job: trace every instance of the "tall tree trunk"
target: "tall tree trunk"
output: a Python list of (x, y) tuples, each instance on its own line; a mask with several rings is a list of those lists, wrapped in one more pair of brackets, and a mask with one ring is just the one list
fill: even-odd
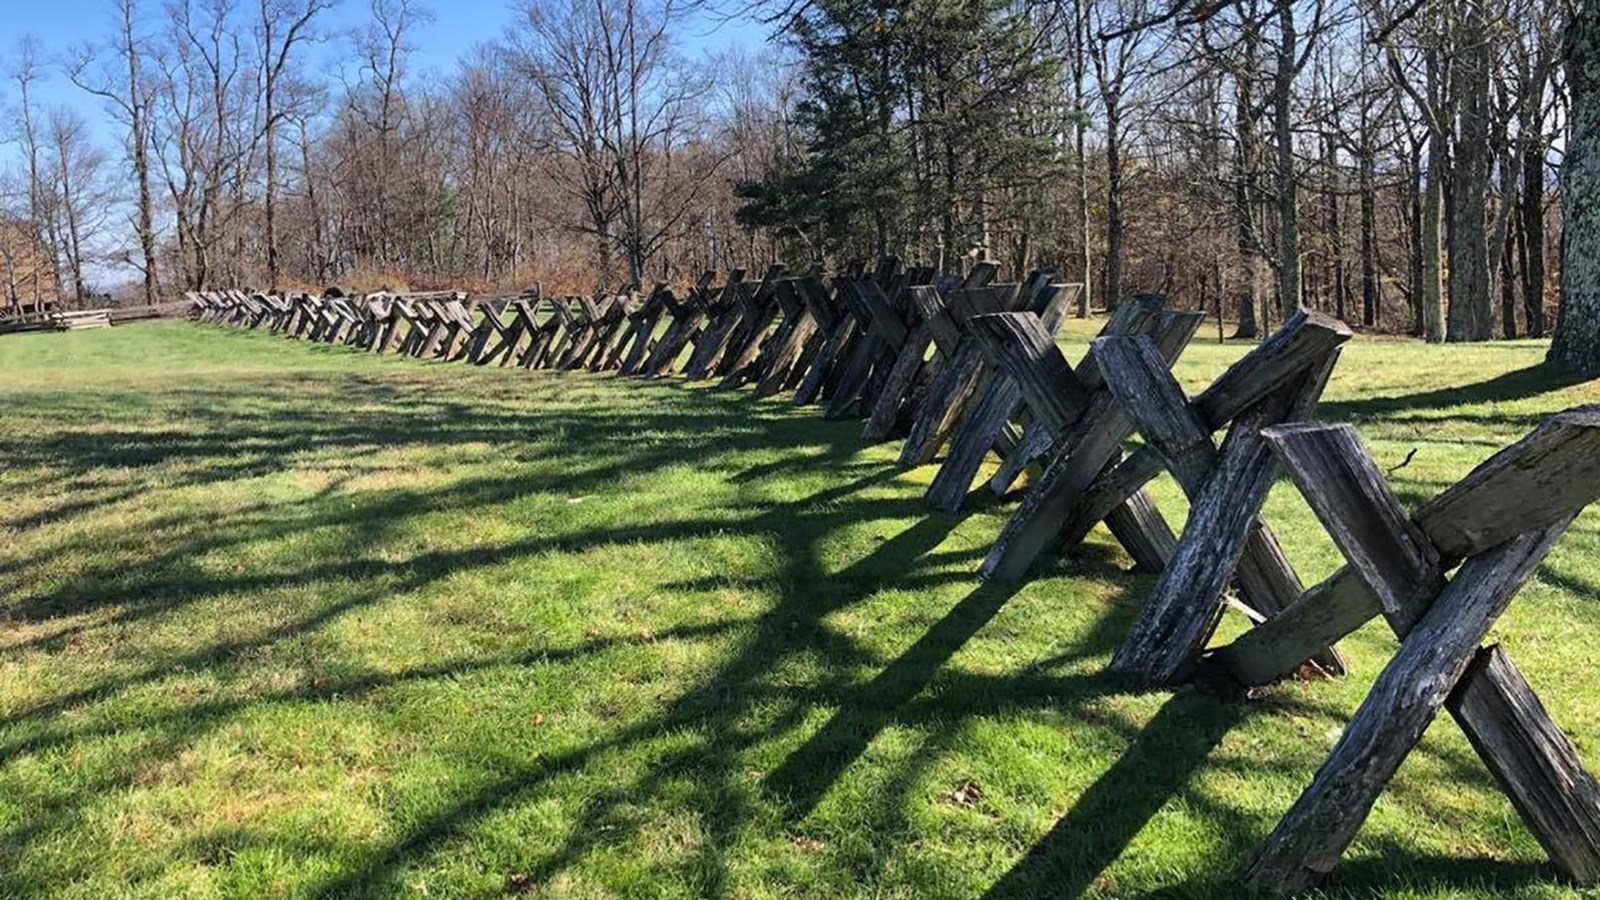
[(1490, 74), (1489, 41), (1482, 6), (1476, 3), (1463, 4), (1463, 26), (1457, 46), (1455, 90), (1458, 94), (1459, 123), (1452, 155), (1452, 197), (1450, 291), (1447, 340), (1454, 342), (1484, 341), (1492, 338), (1492, 315), (1490, 242), (1486, 227), (1487, 204), (1493, 156), (1490, 129)]
[(1408, 259), (1408, 299), (1412, 314), (1411, 333), (1415, 338), (1425, 336), (1424, 296), (1425, 292), (1424, 263), (1424, 241), (1422, 232), (1423, 212), (1423, 189), (1421, 184), (1426, 176), (1422, 166), (1422, 141), (1413, 145), (1410, 161), (1412, 169), (1407, 173), (1408, 229), (1409, 250)]
[(273, 292), (277, 290), (279, 278), (279, 257), (275, 215), (277, 195), (277, 125), (274, 104), (274, 79), (269, 78), (266, 82), (264, 98), (265, 125), (264, 136), (265, 145), (264, 226), (267, 289)]
[(1502, 243), (1499, 265), (1500, 270), (1498, 278), (1500, 301), (1501, 334), (1506, 339), (1515, 339), (1518, 335), (1518, 328), (1516, 318), (1515, 264), (1511, 240), (1507, 240)]
[(1441, 245), (1441, 227), (1443, 196), (1443, 164), (1437, 152), (1437, 145), (1430, 141), (1428, 166), (1422, 200), (1420, 225), (1422, 282), (1421, 305), (1424, 338), (1431, 343), (1442, 343), (1446, 337), (1442, 290)]
[(1121, 138), (1121, 120), (1120, 97), (1114, 92), (1104, 94), (1106, 122), (1107, 191), (1107, 250), (1105, 268), (1105, 305), (1108, 310), (1115, 308), (1121, 299), (1124, 232), (1123, 209), (1123, 168)]
[(1324, 164), (1326, 179), (1324, 202), (1325, 227), (1329, 248), (1328, 267), (1330, 271), (1329, 286), (1333, 295), (1331, 305), (1335, 316), (1341, 320), (1347, 319), (1347, 309), (1348, 289), (1345, 268), (1344, 248), (1339, 197), (1340, 186), (1337, 167), (1337, 149), (1334, 137), (1330, 134), (1324, 138)]
[(1256, 226), (1258, 201), (1256, 187), (1261, 155), (1254, 86), (1259, 62), (1258, 50), (1259, 39), (1253, 23), (1246, 23), (1242, 37), (1242, 59), (1240, 70), (1234, 76), (1235, 145), (1236, 149), (1233, 195), (1237, 247), (1244, 276), (1237, 302), (1238, 324), (1234, 337), (1241, 339), (1257, 338), (1260, 332), (1257, 314), (1266, 298), (1266, 265), (1260, 252), (1261, 235)]
[(1590, 377), (1600, 375), (1600, 0), (1579, 0), (1568, 28), (1565, 52), (1571, 98), (1571, 134), (1567, 145), (1562, 176), (1565, 221), (1562, 275), (1562, 295), (1557, 326), (1547, 360), (1554, 366)]
[(1275, 182), (1279, 219), (1279, 250), (1278, 287), (1280, 319), (1287, 319), (1301, 304), (1301, 288), (1299, 234), (1297, 211), (1297, 186), (1294, 162), (1292, 106), (1298, 39), (1293, 0), (1278, 0), (1279, 35), (1273, 93), (1275, 154)]
[(1528, 336), (1538, 338), (1545, 337), (1546, 325), (1544, 306), (1545, 272), (1544, 174), (1546, 147), (1542, 132), (1529, 135), (1523, 150), (1522, 167), (1523, 187), (1519, 195), (1520, 221), (1518, 246), (1522, 281), (1524, 314)]
[(119, 49), (124, 55), (128, 73), (127, 109), (129, 121), (129, 141), (134, 167), (137, 194), (136, 213), (136, 230), (143, 262), (143, 290), (146, 304), (153, 305), (157, 302), (158, 289), (153, 207), (150, 183), (149, 144), (146, 131), (148, 111), (144, 84), (140, 71), (141, 50), (136, 37), (134, 20), (135, 6), (132, 0), (125, 0), (119, 9), (122, 17)]
[(1375, 327), (1378, 323), (1381, 311), (1378, 277), (1374, 159), (1367, 110), (1363, 104), (1358, 153), (1358, 182), (1360, 226), (1360, 250), (1362, 309), (1362, 322), (1365, 327)]
[(1074, 141), (1077, 166), (1077, 201), (1080, 230), (1079, 240), (1081, 253), (1079, 263), (1082, 285), (1077, 304), (1077, 318), (1088, 318), (1092, 307), (1092, 249), (1091, 245), (1092, 231), (1090, 216), (1088, 165), (1086, 157), (1085, 138), (1087, 127), (1087, 114), (1085, 98), (1087, 19), (1087, 0), (1076, 0), (1074, 8), (1074, 41), (1072, 67), (1076, 113), (1074, 128)]
[[(1442, 343), (1446, 338), (1441, 261), (1441, 223), (1443, 212), (1445, 181), (1448, 170), (1448, 137), (1442, 124), (1434, 114), (1430, 119), (1427, 153), (1427, 168), (1422, 200), (1420, 223), (1422, 283), (1421, 307), (1424, 338), (1431, 343)], [(1429, 49), (1426, 60), (1427, 95), (1430, 106), (1435, 110), (1440, 109), (1443, 90), (1443, 76), (1438, 51)]]

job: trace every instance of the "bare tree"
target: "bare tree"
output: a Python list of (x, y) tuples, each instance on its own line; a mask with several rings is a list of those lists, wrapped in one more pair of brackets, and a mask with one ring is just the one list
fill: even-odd
[(138, 0), (114, 0), (115, 37), (109, 48), (115, 58), (101, 60), (95, 46), (82, 47), (71, 56), (67, 67), (70, 78), (77, 86), (108, 103), (115, 117), (127, 128), (126, 150), (133, 169), (136, 197), (134, 229), (141, 256), (138, 265), (142, 273), (144, 300), (150, 304), (156, 303), (159, 295), (156, 241), (151, 183), (149, 132), (153, 90), (141, 67), (146, 53), (145, 41), (136, 28), (140, 14)]
[(112, 204), (112, 193), (107, 185), (105, 154), (91, 143), (87, 123), (82, 116), (68, 109), (56, 109), (50, 114), (46, 138), (52, 159), (51, 179), (61, 222), (64, 274), (70, 277), (73, 297), (81, 304), (90, 292), (85, 269), (96, 260), (94, 249), (103, 230), (107, 208)]
[(292, 112), (281, 103), (282, 83), (290, 71), (289, 67), (296, 47), (312, 37), (312, 23), (315, 17), (333, 6), (333, 0), (258, 0), (258, 25), (263, 67), (261, 86), (265, 174), (263, 213), (267, 285), (275, 288), (279, 281), (279, 253), (276, 216), (279, 181), (278, 164), (278, 127)]

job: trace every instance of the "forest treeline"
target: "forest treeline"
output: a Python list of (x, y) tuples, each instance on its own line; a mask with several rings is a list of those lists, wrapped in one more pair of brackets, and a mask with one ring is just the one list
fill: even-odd
[[(9, 56), (12, 160), (0, 203), (44, 248), (64, 297), (93, 292), (111, 263), (136, 271), (144, 297), (215, 285), (521, 288), (534, 281), (566, 290), (689, 278), (700, 269), (825, 264), (888, 253), (953, 271), (988, 257), (1015, 271), (1044, 266), (1089, 285), (1085, 306), (1146, 290), (1226, 315), (1244, 335), (1268, 327), (1302, 303), (1371, 328), (1463, 341), (1546, 334), (1556, 313), (1562, 225), (1556, 176), (1571, 116), (1562, 40), (1571, 0), (811, 0), (725, 8), (663, 0), (528, 0), (499, 35), (445, 72), (419, 72), (413, 61), (433, 16), (418, 0), (371, 0), (363, 29), (333, 29), (330, 0), (111, 0), (100, 38), (78, 47), (43, 47), (25, 38)], [(722, 16), (758, 20), (772, 37), (764, 49), (706, 53), (704, 32)], [(58, 109), (37, 101), (43, 78), (70, 79), (86, 102)], [(97, 143), (83, 109), (92, 101), (116, 122), (118, 143)], [(10, 262), (11, 291), (27, 282)]]

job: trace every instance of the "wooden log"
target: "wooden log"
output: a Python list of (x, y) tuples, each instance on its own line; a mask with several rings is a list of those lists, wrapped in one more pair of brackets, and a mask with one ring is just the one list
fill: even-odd
[(879, 357), (892, 350), (876, 330), (869, 330), (859, 338), (839, 372), (834, 391), (824, 410), (824, 417), (828, 419), (847, 418), (856, 415), (872, 370)]
[(855, 302), (853, 291), (840, 280), (832, 294), (816, 275), (807, 275), (795, 283), (795, 296), (802, 301), (813, 325), (792, 366), (782, 380), (781, 389), (795, 391), (794, 405), (812, 404), (823, 397), (830, 382), (838, 379), (838, 367), (853, 347), (861, 310), (850, 308)]
[(1467, 731), (1469, 739), (1563, 876), (1588, 886), (1600, 882), (1600, 787), (1582, 764), (1574, 745), (1555, 723), (1510, 658), (1498, 645), (1478, 650), (1445, 705)]
[(713, 374), (721, 376), (717, 388), (730, 389), (744, 384), (754, 375), (752, 368), (759, 355), (760, 349), (780, 311), (775, 299), (775, 287), (764, 293), (758, 293), (750, 300), (750, 307), (741, 319), (741, 324), (729, 341), (729, 348), (723, 355), (722, 360), (713, 368)]
[(696, 345), (685, 367), (685, 377), (693, 382), (708, 377), (717, 361), (726, 350), (729, 340), (735, 332), (748, 306), (742, 299), (749, 293), (760, 290), (785, 270), (780, 266), (773, 266), (768, 269), (761, 282), (753, 287), (744, 281), (745, 270), (735, 269), (717, 300), (708, 311), (708, 321), (704, 329), (702, 338)]
[(452, 300), (445, 303), (448, 329), (440, 351), (440, 357), (451, 362), (465, 360), (467, 352), (466, 339), (476, 326), (471, 314), (460, 300)]
[(1323, 358), (1352, 337), (1352, 332), (1343, 322), (1320, 313), (1302, 310), (1289, 317), (1282, 327), (1228, 369), (1193, 400), (1200, 420), (1210, 423), (1213, 431), (1230, 421), (1261, 398)]
[[(1102, 338), (1094, 346), (1110, 387), (1147, 440), (1155, 447), (1192, 500), (1185, 535), (1122, 647), (1113, 657), (1112, 668), (1150, 685), (1170, 683), (1186, 675), (1216, 623), (1222, 592), (1237, 571), (1252, 609), (1270, 614), (1304, 592), (1283, 555), (1257, 518), (1277, 470), (1277, 462), (1260, 430), (1291, 415), (1308, 394), (1319, 394), (1333, 357), (1327, 353), (1318, 370), (1304, 373), (1240, 414), (1219, 453), (1194, 407), (1188, 405), (1149, 338)], [(1259, 583), (1283, 582), (1283, 590), (1244, 583), (1246, 565)]]
[(1141, 489), (1134, 492), (1106, 514), (1104, 520), (1108, 529), (1133, 559), (1135, 571), (1154, 573), (1163, 571), (1169, 564), (1177, 548), (1177, 537), (1147, 492)]
[(855, 284), (855, 295), (866, 315), (869, 331), (877, 336), (890, 350), (897, 351), (904, 343), (909, 333), (909, 327), (895, 307), (891, 298), (884, 290), (879, 281), (865, 280)]
[(1022, 391), (1010, 378), (991, 377), (980, 393), (965, 424), (956, 431), (949, 451), (923, 498), (923, 503), (933, 509), (952, 513), (960, 510), (985, 459), (996, 440), (1016, 413), (1022, 401)]
[(771, 332), (761, 343), (755, 358), (746, 368), (744, 378), (757, 382), (758, 390), (764, 383), (767, 393), (775, 393), (780, 389), (806, 335), (793, 339), (802, 319), (810, 320), (804, 306), (794, 291), (794, 280), (783, 280), (775, 285), (772, 297), (776, 308), (781, 317)]
[(650, 296), (636, 302), (637, 297), (630, 293), (626, 301), (628, 308), (625, 315), (625, 319), (619, 326), (619, 332), (610, 349), (600, 363), (599, 368), (620, 371), (624, 361), (638, 337), (638, 331), (649, 311), (652, 301)]
[(544, 364), (547, 368), (562, 369), (573, 346), (585, 329), (584, 319), (573, 306), (575, 298), (567, 297), (556, 300), (553, 305), (560, 327), (552, 339)]
[[(1000, 580), (1021, 579), (1047, 547), (1059, 540), (1062, 523), (1071, 522), (1089, 486), (1119, 452), (1121, 442), (1133, 431), (1133, 425), (1111, 392), (1103, 390), (1094, 393), (1090, 405), (1068, 429), (1057, 436), (1053, 457), (1038, 481), (1008, 521), (979, 569), (981, 577)], [(1186, 347), (1199, 323), (1199, 313), (1166, 313), (1156, 332), (1156, 350), (1170, 364)], [(1111, 511), (1128, 502), (1134, 502), (1131, 490), (1108, 507)], [(1129, 550), (1140, 550), (1141, 566), (1151, 561), (1139, 546)], [(1160, 544), (1159, 534), (1142, 543)], [(1136, 515), (1130, 517), (1135, 523), (1144, 517)]]
[(528, 347), (524, 352), (518, 363), (519, 367), (529, 370), (543, 367), (548, 353), (559, 329), (559, 320), (551, 319), (544, 323), (533, 333)]
[(1142, 490), (1145, 485), (1165, 471), (1165, 464), (1154, 448), (1146, 444), (1124, 459), (1108, 464), (1079, 498), (1060, 530), (1062, 547), (1074, 547), (1081, 543), (1095, 526), (1130, 497)]
[(1354, 569), (1346, 566), (1302, 594), (1300, 598), (1266, 621), (1247, 631), (1229, 644), (1212, 652), (1210, 660), (1220, 665), (1238, 682), (1248, 686), (1263, 685), (1292, 675), (1323, 649), (1331, 646), (1382, 612), (1378, 600)]
[[(1589, 455), (1595, 436), (1595, 408), (1583, 407), (1554, 415), (1522, 440), (1500, 451), (1443, 494), (1427, 504), (1412, 519), (1424, 540), (1443, 567), (1464, 555), (1476, 554), (1506, 539), (1501, 522), (1521, 522), (1537, 527), (1549, 523), (1552, 508), (1557, 516), (1569, 516), (1600, 497), (1600, 483)], [(1381, 598), (1357, 571), (1338, 574), (1338, 582), (1308, 593), (1284, 611), (1215, 653), (1216, 659), (1244, 684), (1263, 684), (1294, 672), (1308, 656), (1308, 645), (1347, 634), (1396, 603), (1393, 597)], [(1337, 465), (1368, 470), (1359, 476), (1367, 481), (1382, 480), (1353, 431), (1333, 427), (1273, 430), (1269, 435), (1279, 452), (1293, 452), (1295, 442), (1303, 444), (1302, 460), (1289, 467), (1292, 475), (1300, 465), (1315, 467), (1311, 453), (1348, 455)], [(1333, 515), (1319, 483), (1303, 484), (1295, 477), (1304, 494), (1309, 488), (1324, 507), (1322, 515)], [(1536, 511), (1524, 511), (1510, 506), (1509, 496), (1516, 496)], [(1380, 514), (1390, 519), (1399, 515), (1396, 501)], [(1560, 490), (1535, 490), (1536, 485), (1561, 484)], [(1575, 476), (1562, 482), (1559, 473), (1566, 468)], [(1492, 500), (1480, 507), (1473, 501), (1476, 496)], [(1382, 571), (1368, 567), (1369, 578)], [(1378, 492), (1376, 487), (1347, 489)]]
[[(1268, 430), (1266, 434), (1320, 520), (1351, 563), (1330, 587), (1366, 600), (1363, 611), (1381, 612), (1396, 635), (1408, 642), (1417, 622), (1431, 609), (1445, 582), (1440, 555), (1420, 526), (1406, 514), (1352, 427), (1346, 426), (1288, 426)], [(1448, 707), (1539, 840), (1569, 877), (1592, 882), (1600, 873), (1600, 792), (1520, 674), (1504, 655), (1483, 651), (1463, 676)], [(1330, 597), (1307, 608), (1323, 612), (1349, 607), (1349, 602)], [(1566, 442), (1580, 443), (1585, 436), (1557, 425), (1547, 433), (1564, 432)], [(1557, 444), (1534, 442), (1559, 456)], [(1478, 548), (1474, 560), (1489, 551)], [(1257, 660), (1248, 654), (1234, 659)]]
[(701, 275), (682, 304), (668, 303), (668, 311), (671, 321), (639, 373), (644, 377), (655, 378), (670, 374), (692, 338), (706, 322), (707, 293), (717, 274), (714, 270), (706, 270)]
[(1302, 891), (1332, 871), (1381, 793), (1462, 676), (1489, 629), (1564, 530), (1566, 522), (1518, 536), (1468, 560), (1411, 631), (1379, 677), (1312, 782), (1248, 862), (1241, 879), (1250, 888), (1279, 892)]
[(657, 285), (633, 319), (629, 337), (624, 343), (626, 349), (617, 368), (621, 375), (630, 376), (637, 372), (646, 357), (664, 308), (664, 295), (669, 292), (665, 285)]
[(927, 323), (919, 323), (909, 331), (906, 340), (890, 365), (882, 387), (870, 410), (863, 429), (863, 439), (866, 443), (875, 444), (887, 439), (899, 418), (901, 410), (909, 393), (924, 365), (926, 356), (932, 341), (931, 331)]
[[(496, 334), (492, 336), (486, 346), (478, 355), (475, 364), (485, 366), (498, 363), (503, 366), (516, 351), (524, 333), (525, 321), (521, 312), (514, 303), (507, 308), (513, 311), (509, 323), (505, 322), (497, 313), (494, 317), (499, 326)], [(491, 307), (485, 307), (486, 311), (493, 312)]]
[(1547, 419), (1523, 439), (1500, 451), (1456, 484), (1417, 510), (1414, 517), (1446, 559), (1461, 559), (1480, 548), (1492, 546), (1518, 534), (1576, 513), (1600, 496), (1600, 405), (1570, 409)]
[(591, 298), (579, 296), (568, 300), (565, 339), (556, 353), (551, 367), (561, 371), (568, 371), (574, 368), (587, 351), (595, 335), (600, 311)]
[(1299, 424), (1270, 427), (1262, 433), (1304, 495), (1316, 516), (1354, 570), (1374, 593), (1383, 612), (1394, 619), (1398, 631), (1404, 633), (1446, 583), (1440, 556), (1424, 530), (1413, 522), (1362, 444), (1354, 428), (1348, 425)]
[(770, 349), (755, 366), (761, 373), (754, 392), (757, 397), (772, 396), (781, 390), (804, 345), (816, 329), (816, 321), (797, 296), (795, 280), (784, 280), (776, 286), (775, 293), (785, 310), (786, 323), (774, 340)]
[(1018, 294), (1018, 285), (990, 285), (980, 289), (965, 288), (955, 291), (942, 303), (926, 295), (913, 295), (913, 301), (933, 329), (935, 342), (948, 357), (947, 363), (941, 366), (922, 400), (901, 450), (901, 465), (915, 466), (931, 462), (967, 412), (967, 403), (983, 386), (989, 374), (980, 348), (964, 335), (967, 320), (977, 315), (1008, 310)]
[(1016, 383), (1027, 406), (1045, 427), (1056, 433), (1064, 431), (1087, 409), (1092, 393), (1074, 372), (1040, 319), (1031, 313), (997, 313), (974, 317), (969, 323), (971, 334), (988, 360), (1002, 370), (1010, 380)]
[(1069, 516), (1078, 498), (1132, 430), (1132, 424), (1109, 391), (1094, 394), (1088, 408), (1057, 439), (1058, 446), (1071, 448), (1070, 452), (1058, 452), (1045, 469), (1037, 485), (1024, 498), (1018, 509), (1007, 522), (980, 567), (980, 577), (1011, 582), (1023, 577), (1056, 535), (1058, 524)]
[(603, 319), (602, 332), (596, 341), (592, 351), (583, 363), (584, 367), (591, 371), (600, 371), (606, 368), (629, 325), (628, 317), (632, 310), (628, 296), (619, 295), (610, 298)]
[(852, 341), (859, 329), (857, 321), (852, 316), (839, 316), (825, 336), (817, 352), (817, 358), (807, 370), (796, 390), (794, 400), (795, 405), (806, 405), (817, 401), (822, 394), (833, 367), (830, 361), (836, 359)]
[(972, 340), (962, 340), (947, 366), (942, 367), (924, 399), (915, 421), (903, 445), (899, 459), (901, 466), (916, 466), (931, 462), (955, 425), (964, 399), (976, 389), (985, 371), (985, 364), (980, 350)]
[(800, 291), (819, 328), (812, 336), (813, 349), (812, 358), (797, 379), (791, 379), (796, 389), (794, 401), (797, 405), (831, 401), (838, 393), (838, 388), (853, 358), (858, 354), (868, 322), (867, 313), (859, 297), (860, 289), (848, 278), (835, 279), (834, 293), (830, 298), (819, 281), (809, 290)]
[(989, 483), (989, 489), (994, 496), (1001, 497), (1008, 493), (1019, 477), (1031, 467), (1037, 468), (1051, 451), (1055, 437), (1054, 431), (1043, 424), (1038, 418), (1029, 419), (1017, 451), (1003, 459)]

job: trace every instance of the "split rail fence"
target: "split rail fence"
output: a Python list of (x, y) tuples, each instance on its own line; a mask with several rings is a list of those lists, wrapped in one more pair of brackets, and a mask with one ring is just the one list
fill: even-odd
[[(1081, 290), (1042, 271), (1002, 284), (987, 262), (960, 279), (886, 260), (870, 271), (860, 264), (834, 277), (773, 266), (758, 279), (707, 272), (683, 293), (663, 284), (646, 293), (474, 299), (460, 293), (281, 296), (232, 291), (190, 294), (198, 320), (375, 352), (522, 369), (609, 371), (635, 378), (683, 377), (820, 407), (829, 419), (861, 418), (867, 442), (899, 439), (902, 464), (939, 464), (925, 500), (935, 510), (956, 511), (979, 489), (1006, 496), (1030, 473), (1018, 503), (979, 570), (984, 579), (1023, 580), (1044, 555), (1072, 548), (1102, 521), (1139, 568), (1156, 574), (1155, 586), (1110, 666), (1144, 687), (1159, 687), (1201, 676), (1248, 687), (1296, 676), (1345, 674), (1338, 641), (1372, 618), (1382, 618), (1401, 642), (1312, 782), (1240, 871), (1251, 888), (1300, 891), (1332, 872), (1383, 789), (1441, 708), (1454, 718), (1563, 877), (1600, 883), (1600, 788), (1502, 647), (1481, 645), (1491, 626), (1578, 513), (1600, 495), (1600, 406), (1558, 413), (1416, 510), (1402, 506), (1351, 426), (1314, 424), (1314, 410), (1351, 330), (1338, 320), (1301, 311), (1192, 397), (1169, 371), (1200, 326), (1201, 313), (1168, 309), (1161, 295), (1136, 295), (1119, 304), (1076, 367), (1063, 356), (1054, 337)], [(1298, 487), (1348, 563), (1324, 582), (1306, 587), (1261, 512), (1268, 492), (1281, 471)], [(1144, 486), (1169, 472), (1191, 504), (1181, 532), (1175, 532)], [(1252, 626), (1225, 646), (1207, 649), (1225, 609), (1240, 611)], [(992, 456), (999, 463), (985, 483), (980, 475)]]

